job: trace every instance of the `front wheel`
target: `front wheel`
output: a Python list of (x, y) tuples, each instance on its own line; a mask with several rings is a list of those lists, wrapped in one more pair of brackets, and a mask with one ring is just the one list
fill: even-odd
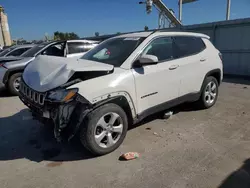
[(128, 127), (128, 122), (126, 114), (122, 108), (115, 104), (109, 103), (111, 104), (106, 104), (96, 109), (89, 114), (83, 124), (80, 133), (80, 139), (85, 148), (95, 155), (104, 155), (113, 151), (119, 147), (123, 141), (126, 135)]
[(13, 95), (17, 95), (19, 94), (19, 90), (20, 84), (22, 73), (17, 73), (13, 74), (10, 78), (8, 82), (8, 88), (9, 92)]
[(204, 81), (201, 93), (201, 96), (198, 102), (201, 108), (203, 108), (207, 109), (211, 107), (216, 103), (218, 96), (218, 83), (217, 79), (212, 76), (208, 77)]

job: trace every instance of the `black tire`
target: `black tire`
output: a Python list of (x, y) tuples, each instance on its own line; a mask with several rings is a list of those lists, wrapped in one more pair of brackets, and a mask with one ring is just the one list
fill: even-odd
[(19, 95), (19, 93), (14, 86), (14, 81), (18, 78), (20, 77), (21, 79), (22, 73), (16, 73), (12, 75), (8, 81), (7, 87), (8, 85), (8, 91), (9, 91), (11, 95)]
[[(212, 107), (216, 103), (218, 96), (218, 86), (219, 86), (218, 82), (216, 78), (212, 76), (208, 76), (210, 77), (206, 77), (203, 83), (202, 89), (201, 92), (201, 96), (198, 102), (198, 106), (203, 109), (207, 109)], [(209, 83), (211, 83), (215, 84), (216, 87), (215, 92), (216, 94), (214, 98), (213, 102), (210, 103), (208, 102), (207, 101), (206, 91)]]
[[(128, 123), (127, 116), (123, 109), (119, 106), (115, 104), (111, 103), (108, 103), (92, 111), (86, 118), (81, 127), (80, 136), (80, 140), (84, 147), (90, 151), (93, 155), (99, 156), (107, 154), (113, 151), (119, 147), (122, 143), (126, 135), (128, 127)], [(108, 113), (113, 113), (111, 112), (118, 114), (120, 117), (123, 125), (123, 129), (119, 139), (114, 145), (106, 148), (101, 147), (96, 143), (95, 138), (96, 127), (97, 123), (101, 117)]]

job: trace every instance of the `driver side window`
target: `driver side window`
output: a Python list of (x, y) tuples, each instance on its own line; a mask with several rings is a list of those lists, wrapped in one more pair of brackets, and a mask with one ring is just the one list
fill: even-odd
[(158, 38), (151, 42), (145, 49), (143, 53), (143, 55), (153, 55), (157, 57), (159, 61), (159, 62), (169, 60), (174, 58), (173, 47), (173, 42), (171, 37), (161, 37), (163, 38)]

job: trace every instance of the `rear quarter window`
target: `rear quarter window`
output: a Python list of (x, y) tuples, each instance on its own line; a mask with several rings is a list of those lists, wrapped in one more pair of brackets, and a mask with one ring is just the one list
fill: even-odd
[(198, 37), (185, 37), (179, 36), (181, 37), (174, 37), (175, 55), (177, 58), (181, 58), (182, 57), (194, 55), (204, 50), (206, 47), (202, 39)]

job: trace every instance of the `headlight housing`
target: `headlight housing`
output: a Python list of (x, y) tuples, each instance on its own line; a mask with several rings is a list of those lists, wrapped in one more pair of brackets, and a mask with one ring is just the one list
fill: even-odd
[(71, 89), (62, 89), (49, 92), (46, 98), (46, 100), (48, 100), (52, 102), (66, 102), (70, 100), (77, 94), (78, 90), (78, 88), (75, 88)]

